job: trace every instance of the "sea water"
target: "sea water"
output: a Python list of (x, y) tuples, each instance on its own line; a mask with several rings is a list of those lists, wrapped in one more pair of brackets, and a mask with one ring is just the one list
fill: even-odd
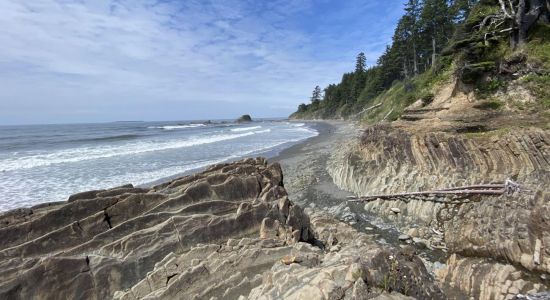
[(266, 120), (250, 123), (185, 121), (181, 122), (123, 122), (91, 124), (5, 126), (0, 126), (0, 211), (33, 205), (44, 202), (66, 200), (69, 195), (78, 192), (95, 189), (109, 188), (129, 183), (136, 185), (144, 185), (202, 168), (212, 164), (260, 155), (273, 155), (292, 144), (317, 135), (316, 131), (305, 124), (278, 120)]

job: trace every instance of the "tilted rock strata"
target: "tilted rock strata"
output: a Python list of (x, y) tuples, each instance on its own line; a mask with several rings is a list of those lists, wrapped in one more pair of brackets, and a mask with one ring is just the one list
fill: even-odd
[[(428, 274), (420, 259), (410, 252), (385, 249), (373, 243), (367, 236), (356, 231), (348, 225), (339, 222), (329, 216), (313, 213), (311, 219), (311, 228), (315, 233), (317, 242), (321, 247), (302, 242), (290, 245), (277, 238), (254, 238), (232, 239), (223, 244), (198, 245), (184, 254), (178, 255), (171, 253), (155, 266), (154, 270), (132, 288), (114, 293), (116, 299), (308, 299), (415, 299), (405, 296), (403, 293), (422, 299), (442, 299), (444, 296)], [(390, 290), (396, 292), (388, 294)]]
[(543, 187), (545, 182), (541, 182), (540, 178), (550, 178), (550, 132), (534, 128), (505, 133), (488, 137), (481, 136), (477, 138), (440, 132), (436, 133), (418, 133), (414, 134), (387, 126), (378, 125), (368, 128), (364, 133), (361, 141), (351, 145), (349, 151), (342, 151), (335, 153), (336, 157), (329, 169), (336, 183), (360, 195), (364, 195), (426, 190), (435, 188), (492, 182), (491, 181), (501, 182), (509, 176), (517, 176), (517, 182)]
[(138, 189), (127, 186), (105, 191), (92, 191), (71, 196), (68, 202), (5, 213), (0, 216), (0, 238), (2, 245), (0, 252), (0, 299), (30, 299), (38, 296), (45, 299), (60, 298), (59, 291), (64, 291), (64, 297), (73, 298), (104, 299), (112, 296), (115, 291), (131, 287), (147, 276), (154, 266), (170, 253), (183, 253), (200, 243), (221, 243), (230, 238), (239, 238), (257, 233), (263, 220), (270, 217), (280, 225), (278, 238), (286, 244), (309, 239), (311, 235), (307, 218), (299, 207), (289, 202), (282, 184), (282, 173), (279, 164), (268, 165), (263, 158), (245, 160), (237, 163), (216, 165), (199, 174), (185, 177), (148, 189)]
[(469, 295), (474, 295), (478, 299), (511, 299), (515, 296), (521, 293), (526, 294), (533, 294), (545, 289), (542, 283), (521, 279), (524, 275), (521, 270), (510, 265), (492, 262), (488, 262), (484, 259), (459, 257), (453, 253), (447, 262), (447, 267), (438, 271), (438, 277), (443, 279), (443, 282), (448, 283), (453, 288), (457, 288)]
[[(376, 244), (366, 235), (358, 232), (349, 226), (323, 213), (311, 213), (311, 224), (317, 238), (326, 246), (326, 252), (314, 251), (310, 253), (306, 251), (294, 252), (292, 257), (295, 263), (276, 263), (268, 272), (264, 273), (262, 284), (251, 291), (247, 299), (444, 299), (445, 295), (441, 291), (434, 283), (420, 259), (414, 254), (414, 250), (408, 248), (399, 251), (382, 247)], [(386, 291), (395, 291), (390, 295)]]
[(325, 215), (309, 214), (290, 201), (283, 186), (283, 176), (279, 164), (268, 164), (263, 158), (213, 166), (201, 173), (184, 177), (147, 189), (125, 186), (107, 190), (90, 191), (71, 196), (68, 201), (8, 212), (0, 215), (0, 238), (4, 241), (0, 250), (0, 299), (243, 299), (334, 299), (413, 299), (405, 295), (428, 299), (441, 299), (443, 295), (428, 273), (421, 261), (411, 250), (399, 251), (383, 248), (349, 226)]
[[(359, 195), (370, 195), (429, 190), (474, 184), (502, 182), (510, 176), (523, 185), (518, 194), (498, 196), (472, 196), (460, 201), (448, 198), (409, 198), (401, 200), (375, 200), (365, 204), (366, 210), (393, 220), (398, 227), (413, 236), (428, 239), (427, 244), (442, 248), (466, 257), (477, 257), (494, 259), (517, 270), (529, 270), (533, 272), (550, 274), (550, 203), (548, 185), (550, 181), (550, 134), (545, 130), (533, 128), (499, 132), (482, 135), (451, 134), (442, 132), (430, 133), (412, 132), (387, 126), (375, 126), (367, 129), (361, 140), (350, 144), (347, 151), (336, 153), (329, 164), (329, 171), (336, 184)], [(509, 296), (495, 290), (478, 295), (483, 299), (503, 299)], [(456, 278), (463, 270), (459, 267), (449, 267)], [(479, 291), (479, 287), (462, 286), (466, 292)], [(536, 279), (530, 286), (526, 285), (519, 292), (531, 291)], [(471, 284), (483, 284), (479, 273), (478, 279)], [(481, 268), (490, 277), (491, 268)], [(444, 280), (450, 280), (453, 276), (444, 276)], [(399, 209), (398, 214), (391, 209)], [(544, 289), (544, 284), (536, 286)]]

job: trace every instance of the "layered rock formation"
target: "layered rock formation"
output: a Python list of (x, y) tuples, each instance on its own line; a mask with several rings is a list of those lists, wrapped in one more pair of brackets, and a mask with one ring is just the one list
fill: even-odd
[(392, 124), (369, 126), (360, 140), (352, 141), (345, 151), (335, 153), (329, 165), (329, 172), (337, 185), (360, 196), (406, 192), (413, 192), (478, 184), (501, 183), (510, 178), (522, 185), (518, 193), (498, 196), (466, 195), (462, 197), (403, 197), (399, 199), (371, 201), (365, 204), (365, 211), (384, 216), (400, 229), (414, 237), (424, 245), (453, 253), (444, 269), (437, 271), (442, 285), (452, 286), (477, 299), (505, 299), (517, 294), (549, 289), (550, 263), (550, 147), (550, 132), (535, 119), (526, 121), (520, 115), (515, 119), (505, 113), (484, 112), (475, 108), (475, 102), (470, 103), (465, 96), (456, 95), (444, 89), (436, 95), (435, 102), (416, 114), (418, 118), (405, 118)]
[[(147, 276), (154, 266), (169, 254), (185, 252), (199, 243), (223, 242), (230, 238), (240, 238), (257, 232), (263, 220), (270, 216), (277, 219), (285, 236), (280, 238), (285, 242), (310, 239), (308, 224), (299, 207), (291, 205), (285, 197), (286, 193), (282, 185), (282, 174), (278, 164), (267, 166), (264, 159), (251, 159), (234, 164), (214, 166), (200, 174), (185, 177), (148, 189), (143, 189), (126, 186), (109, 190), (87, 192), (71, 196), (67, 202), (9, 212), (0, 216), (2, 248), (0, 252), (0, 298), (11, 299), (15, 298), (28, 299), (35, 297), (57, 298), (60, 290), (67, 291), (66, 298), (106, 298), (112, 296), (115, 291), (131, 287)], [(273, 210), (280, 201), (283, 209)], [(160, 280), (166, 283), (171, 274)]]
[(412, 249), (397, 251), (378, 246), (367, 236), (325, 215), (309, 214), (290, 201), (283, 186), (283, 176), (279, 164), (268, 164), (263, 157), (213, 166), (201, 173), (184, 177), (147, 189), (129, 185), (107, 190), (90, 191), (70, 196), (69, 201), (47, 204), (0, 214), (0, 299), (241, 299), (367, 299), (407, 299), (406, 295), (424, 299), (441, 299), (442, 293)]

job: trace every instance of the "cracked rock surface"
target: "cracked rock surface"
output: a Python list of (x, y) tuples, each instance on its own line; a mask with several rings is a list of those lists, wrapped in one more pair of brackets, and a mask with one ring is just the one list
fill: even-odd
[(10, 211), (0, 215), (0, 299), (294, 299), (407, 299), (411, 296), (424, 299), (441, 299), (441, 292), (414, 251), (386, 249), (377, 245), (367, 236), (327, 215), (303, 209), (289, 199), (283, 184), (283, 174), (278, 163), (269, 164), (262, 158), (243, 160), (233, 163), (215, 165), (198, 174), (183, 177), (149, 188), (136, 188), (130, 185), (105, 190), (91, 191), (73, 195), (66, 201)]

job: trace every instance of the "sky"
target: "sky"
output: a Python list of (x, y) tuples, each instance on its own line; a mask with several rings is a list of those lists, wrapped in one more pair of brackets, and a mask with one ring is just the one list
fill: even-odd
[(314, 87), (338, 82), (344, 72), (352, 71), (359, 51), (366, 53), (367, 63), (372, 66), (390, 41), (397, 21), (403, 12), (403, 1), (355, 0), (137, 0), (0, 0), (0, 124), (83, 123), (87, 122), (231, 119), (247, 113), (255, 117), (287, 117), (301, 102), (307, 102)]

